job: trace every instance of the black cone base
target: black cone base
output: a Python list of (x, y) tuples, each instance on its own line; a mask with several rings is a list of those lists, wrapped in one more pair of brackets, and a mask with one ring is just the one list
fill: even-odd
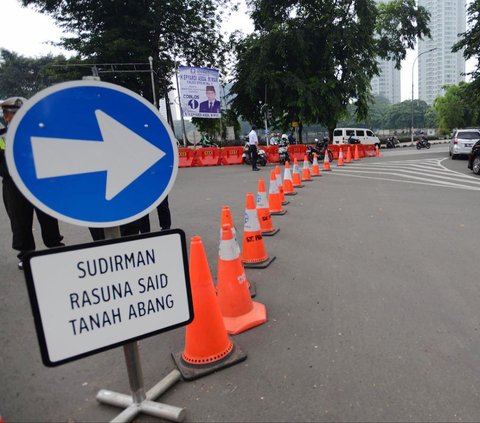
[(268, 267), (276, 258), (276, 256), (272, 256), (274, 257), (268, 259), (264, 262), (258, 263), (247, 263), (243, 262), (244, 269), (245, 268), (250, 268), (263, 269)]
[(220, 370), (234, 365), (245, 360), (248, 356), (241, 350), (236, 342), (233, 341), (233, 348), (229, 355), (221, 360), (212, 363), (204, 364), (190, 364), (183, 360), (182, 355), (183, 352), (172, 353), (172, 357), (177, 367), (185, 381), (191, 381), (208, 375)]
[(264, 232), (261, 233), (263, 237), (264, 236), (273, 236), (279, 232), (281, 230), (277, 228), (278, 229), (273, 229), (272, 231)]

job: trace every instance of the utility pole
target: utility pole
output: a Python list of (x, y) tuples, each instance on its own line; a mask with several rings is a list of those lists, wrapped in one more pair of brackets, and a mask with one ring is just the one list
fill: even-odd
[(414, 103), (413, 105), (414, 99), (414, 69), (415, 63), (419, 57), (423, 55), (432, 51), (437, 50), (437, 48), (432, 48), (419, 54), (417, 56), (414, 61), (412, 65), (412, 91), (411, 112), (411, 146), (415, 145), (414, 144)]

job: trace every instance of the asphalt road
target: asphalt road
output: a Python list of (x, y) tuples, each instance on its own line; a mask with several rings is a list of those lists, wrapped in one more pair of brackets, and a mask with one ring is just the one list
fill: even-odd
[[(162, 402), (188, 408), (186, 421), (263, 422), (347, 421), (351, 422), (418, 421), (476, 421), (480, 419), (479, 383), (480, 341), (480, 289), (478, 278), (480, 180), (466, 168), (466, 160), (449, 160), (446, 144), (418, 152), (413, 149), (382, 150), (381, 157), (361, 160), (342, 168), (332, 165), (332, 172), (325, 173), (290, 198), (287, 215), (274, 217), (274, 225), (281, 230), (275, 237), (265, 239), (266, 249), (278, 258), (267, 270), (247, 270), (247, 276), (257, 284), (257, 301), (266, 304), (269, 322), (235, 337), (249, 357), (245, 362), (193, 382), (180, 382), (160, 398)], [(102, 388), (130, 393), (122, 348), (119, 348), (52, 369), (42, 365), (23, 275), (16, 267), (16, 256), (10, 248), (10, 227), (3, 208), (0, 214), (0, 283), (0, 412), (7, 422), (107, 421), (117, 416), (118, 409), (96, 403), (95, 394)], [(223, 205), (229, 205), (241, 233), (246, 191), (256, 192), (258, 177), (268, 178), (268, 168), (252, 173), (247, 166), (220, 167), (181, 169), (170, 197), (174, 225), (185, 230), (188, 239), (195, 234), (202, 236), (213, 275), (216, 271), (220, 212)], [(140, 341), (146, 388), (151, 387), (174, 367), (170, 354), (184, 348), (184, 329), (178, 329)], [(88, 229), (61, 224), (68, 245), (89, 241)], [(153, 228), (158, 228), (158, 220), (152, 215)], [(137, 421), (153, 421), (144, 416)]]

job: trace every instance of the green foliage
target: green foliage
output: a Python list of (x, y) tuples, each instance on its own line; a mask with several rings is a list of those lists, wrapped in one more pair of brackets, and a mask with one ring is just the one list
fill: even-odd
[[(226, 126), (233, 126), (237, 138), (240, 134), (240, 125), (238, 117), (234, 111), (230, 109), (226, 110), (222, 110), (221, 119), (192, 118), (192, 122), (198, 130), (199, 132), (207, 134), (210, 139), (216, 139), (218, 143), (219, 143), (226, 138)], [(219, 140), (217, 135), (219, 135)]]
[(428, 107), (428, 108), (425, 112), (424, 117), (425, 127), (428, 128), (437, 128), (437, 113), (434, 107)]
[[(429, 35), (426, 26), (429, 18), (424, 8), (415, 7), (413, 0), (394, 1), (391, 6), (377, 8), (373, 0), (338, 0), (334, 2), (322, 0), (282, 0), (274, 2), (267, 0), (252, 0), (250, 4), (256, 32), (242, 39), (236, 34), (231, 41), (237, 55), (234, 85), (232, 89), (236, 96), (232, 104), (237, 113), (253, 123), (261, 124), (261, 116), (258, 102), (263, 99), (266, 86), (268, 91), (268, 104), (274, 107), (275, 117), (286, 125), (298, 119), (305, 124), (320, 123), (332, 130), (339, 119), (346, 116), (348, 104), (354, 103), (357, 120), (367, 119), (370, 100), (370, 83), (372, 76), (378, 74), (377, 57), (389, 57), (400, 61), (405, 55), (406, 49), (414, 43), (417, 36)], [(401, 25), (391, 26), (395, 19), (400, 20)]]
[(399, 70), (401, 62), (406, 57), (406, 50), (415, 48), (415, 37), (410, 36), (415, 33), (417, 37), (421, 39), (425, 36), (430, 36), (430, 32), (427, 26), (429, 22), (430, 16), (429, 12), (425, 9), (421, 7), (416, 7), (415, 0), (391, 0), (388, 2), (378, 4), (378, 16), (376, 22), (376, 30), (378, 37), (378, 56), (382, 58), (396, 61), (396, 66)]
[(31, 58), (25, 57), (4, 49), (0, 49), (0, 98), (6, 98), (12, 96), (22, 96), (28, 98), (32, 96), (39, 91), (53, 84), (69, 80), (81, 78), (80, 69), (74, 70), (57, 66), (61, 63), (73, 63), (77, 61), (75, 58), (67, 60), (64, 56), (53, 56), (49, 55), (37, 58)]
[(391, 104), (384, 98), (378, 95), (369, 105), (369, 114), (366, 120), (360, 121), (356, 118), (355, 109), (353, 105), (348, 105), (346, 116), (337, 122), (337, 126), (348, 127), (364, 125), (374, 130), (383, 129), (403, 129), (410, 128), (412, 124), (412, 111), (414, 120), (413, 124), (415, 128), (436, 128), (436, 113), (434, 109), (428, 106), (426, 102), (418, 100), (413, 101), (413, 111), (412, 108), (412, 102), (409, 100), (399, 103)]
[[(164, 95), (168, 87), (175, 68), (175, 59), (179, 58), (189, 64), (200, 66), (222, 66), (224, 48), (219, 29), (227, 0), (120, 0), (22, 0), (23, 5), (35, 5), (39, 11), (51, 15), (61, 27), (73, 35), (64, 37), (60, 43), (65, 49), (78, 52), (80, 59), (98, 63), (148, 63), (148, 57), (153, 57), (153, 66), (156, 73), (156, 83)], [(151, 100), (151, 89), (150, 74), (133, 72), (131, 73), (106, 73), (101, 75), (102, 79), (127, 87)]]
[(480, 19), (479, 21), (480, 13), (480, 1), (474, 0), (470, 4), (467, 10), (467, 26), (468, 30), (460, 35), (460, 41), (454, 45), (452, 51), (456, 52), (464, 49), (464, 54), (465, 59), (476, 58), (476, 67), (471, 74), (475, 86), (480, 90)]
[(414, 100), (412, 105), (411, 99), (400, 103), (395, 104), (390, 107), (385, 115), (384, 124), (385, 128), (394, 129), (410, 128), (412, 125), (412, 115), (413, 117), (413, 128), (426, 128), (425, 115), (429, 107), (426, 102), (419, 100)]
[(468, 83), (462, 82), (458, 85), (447, 86), (444, 96), (437, 98), (434, 102), (434, 108), (437, 114), (437, 120), (441, 133), (449, 133), (455, 128), (459, 128), (473, 126), (480, 126), (480, 97), (474, 83)]

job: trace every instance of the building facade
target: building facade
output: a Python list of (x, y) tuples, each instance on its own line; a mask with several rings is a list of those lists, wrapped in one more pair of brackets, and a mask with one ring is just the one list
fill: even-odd
[(394, 61), (379, 60), (378, 63), (380, 72), (379, 76), (373, 77), (371, 82), (372, 92), (374, 96), (382, 96), (388, 99), (392, 105), (401, 102), (401, 79), (400, 70), (396, 69)]
[(465, 62), (462, 51), (452, 53), (452, 47), (459, 39), (458, 34), (464, 32), (466, 28), (466, 0), (418, 0), (418, 5), (426, 8), (430, 13), (430, 25), (431, 37), (419, 41), (418, 48), (418, 98), (431, 106), (435, 98), (444, 94), (443, 86), (455, 84), (465, 80)]

